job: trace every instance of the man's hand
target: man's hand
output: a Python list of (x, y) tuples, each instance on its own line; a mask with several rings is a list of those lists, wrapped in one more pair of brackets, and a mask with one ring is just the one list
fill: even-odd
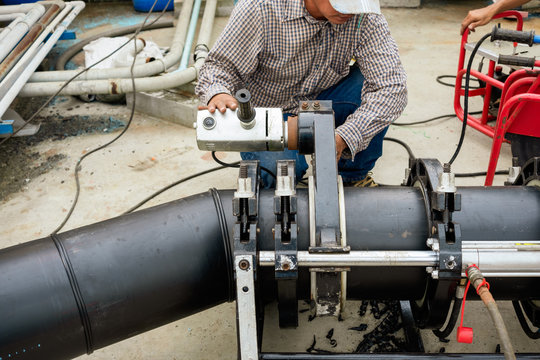
[(225, 113), (226, 109), (228, 108), (232, 110), (236, 110), (237, 106), (238, 106), (237, 101), (233, 96), (224, 93), (220, 93), (211, 98), (207, 106), (199, 106), (198, 109), (201, 110), (207, 110), (211, 112), (209, 113), (214, 113), (217, 108), (221, 113)]
[(487, 24), (497, 12), (491, 5), (486, 7), (469, 11), (468, 14), (462, 22), (461, 27), (460, 33), (462, 36), (466, 28), (469, 28), (469, 31), (474, 31), (476, 27), (478, 27)]
[(339, 161), (341, 157), (342, 153), (347, 147), (347, 145), (340, 135), (336, 134), (335, 133), (336, 149), (336, 161)]

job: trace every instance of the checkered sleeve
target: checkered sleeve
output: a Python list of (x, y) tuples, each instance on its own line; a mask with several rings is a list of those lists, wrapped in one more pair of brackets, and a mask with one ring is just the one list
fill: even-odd
[(344, 152), (344, 157), (352, 157), (367, 147), (374, 136), (392, 123), (401, 114), (407, 103), (406, 75), (400, 60), (397, 45), (391, 36), (386, 19), (382, 15), (370, 14), (364, 16), (360, 24), (359, 33), (359, 45), (354, 54), (361, 71), (365, 78), (362, 93), (362, 103), (355, 113), (351, 114), (345, 123), (335, 130), (348, 145), (348, 151)]
[(201, 102), (206, 105), (212, 97), (220, 93), (226, 93), (232, 95), (238, 90), (243, 87), (244, 79), (256, 70), (258, 62), (257, 58), (263, 46), (264, 33), (261, 14), (257, 6), (258, 1), (239, 1), (234, 10), (226, 27), (209, 53), (207, 58), (199, 73), (199, 79), (195, 91)]

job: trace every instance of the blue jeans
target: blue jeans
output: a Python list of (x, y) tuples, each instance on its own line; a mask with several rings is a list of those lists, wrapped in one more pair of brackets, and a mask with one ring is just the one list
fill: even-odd
[[(317, 100), (332, 100), (336, 127), (342, 125), (350, 114), (354, 113), (361, 103), (361, 95), (364, 79), (358, 67), (353, 66), (348, 76), (335, 85), (324, 91), (317, 98)], [(350, 159), (340, 159), (338, 163), (338, 170), (344, 182), (350, 182), (364, 179), (369, 171), (375, 166), (375, 162), (382, 154), (382, 146), (384, 136), (388, 128), (386, 128), (373, 138), (367, 148), (355, 155), (354, 160)], [(244, 160), (259, 160), (261, 166), (267, 168), (276, 174), (276, 160), (291, 159), (296, 160), (296, 177), (297, 181), (303, 178), (308, 168), (308, 165), (304, 155), (299, 154), (297, 150), (286, 150), (279, 152), (241, 152), (241, 158)], [(263, 182), (264, 188), (271, 188), (275, 187), (275, 179), (265, 171), (261, 171), (261, 177)], [(284, 114), (284, 121), (292, 114)]]

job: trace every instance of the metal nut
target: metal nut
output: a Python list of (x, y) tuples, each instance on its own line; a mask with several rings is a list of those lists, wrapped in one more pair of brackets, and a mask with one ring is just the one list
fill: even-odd
[(303, 102), (301, 105), (302, 110), (307, 110), (308, 108), (308, 104), (307, 102)]
[(249, 261), (244, 259), (240, 261), (239, 261), (238, 265), (241, 270), (248, 270), (250, 265)]
[(313, 108), (315, 109), (319, 109), (320, 108), (320, 104), (319, 101), (315, 101), (313, 104)]

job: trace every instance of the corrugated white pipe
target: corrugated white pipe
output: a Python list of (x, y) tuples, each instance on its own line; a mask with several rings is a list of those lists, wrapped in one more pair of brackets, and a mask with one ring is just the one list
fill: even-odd
[[(194, 0), (184, 0), (169, 53), (163, 59), (140, 65), (134, 66), (133, 73), (135, 77), (145, 77), (155, 75), (164, 72), (169, 68), (180, 60), (185, 36), (189, 22), (192, 6)], [(130, 66), (124, 67), (105, 69), (91, 69), (77, 77), (78, 80), (93, 80), (119, 78), (131, 78)], [(30, 77), (29, 82), (35, 83), (42, 82), (48, 82), (67, 81), (81, 71), (77, 70), (66, 70), (64, 71), (51, 71), (37, 72)]]
[(6, 76), (0, 83), (0, 99), (4, 97), (20, 75), (32, 60), (46, 38), (50, 34), (54, 31), (57, 26), (71, 10), (73, 6), (69, 3), (65, 4), (62, 0), (58, 2), (54, 2), (63, 10), (57, 14), (28, 49), (25, 53), (13, 67)]
[[(15, 98), (28, 79), (52, 48), (69, 25), (85, 6), (84, 1), (71, 1), (68, 6), (73, 8), (72, 9), (59, 26), (54, 31), (46, 42), (42, 45), (34, 56), (32, 60), (20, 75), (4, 97), (1, 98), (0, 103), (0, 116), (3, 115), (9, 106)], [(68, 8), (66, 3), (66, 8)]]
[[(154, 77), (135, 78), (135, 86), (137, 92), (148, 92), (177, 87), (197, 79), (199, 70), (203, 64), (208, 52), (203, 49), (199, 49), (196, 53), (196, 60), (194, 65), (184, 70), (170, 73)], [(65, 95), (96, 94), (117, 94), (133, 92), (133, 87), (131, 79), (112, 79), (108, 80), (77, 81), (69, 84), (58, 94)], [(52, 82), (48, 83), (27, 83), (18, 95), (26, 97), (50, 95), (55, 94), (64, 84), (64, 82)], [(207, 45), (201, 43), (200, 39), (207, 39), (206, 34), (211, 33), (213, 25), (213, 21), (209, 21), (207, 17), (214, 17), (215, 13), (204, 12), (203, 23), (208, 27), (200, 30), (202, 35), (198, 40), (198, 44)], [(211, 8), (215, 9), (217, 0), (207, 0), (207, 5)]]
[(29, 30), (33, 24), (37, 22), (45, 12), (45, 7), (40, 4), (34, 4), (34, 7), (18, 22), (14, 26), (9, 33), (9, 36), (6, 36), (0, 44), (0, 61), (3, 61), (4, 59), (12, 50), (19, 42)]

